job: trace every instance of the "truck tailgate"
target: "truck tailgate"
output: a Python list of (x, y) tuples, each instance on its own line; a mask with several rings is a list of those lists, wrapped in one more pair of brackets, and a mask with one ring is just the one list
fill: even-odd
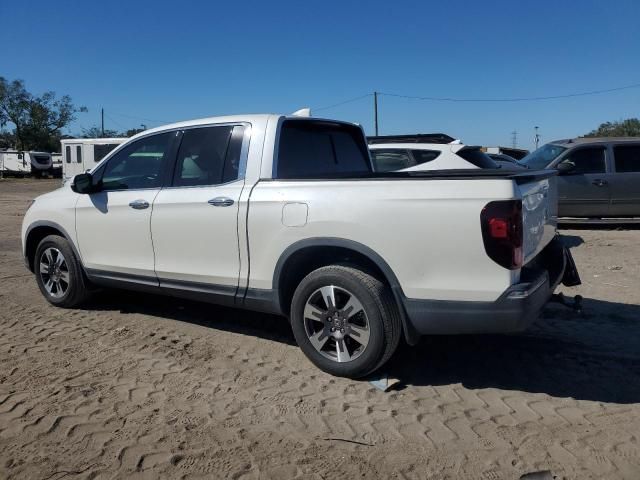
[(523, 226), (523, 251), (525, 264), (537, 256), (554, 237), (556, 233), (557, 223), (557, 193), (556, 178), (554, 173), (539, 172), (526, 178), (522, 178), (518, 185), (522, 198)]

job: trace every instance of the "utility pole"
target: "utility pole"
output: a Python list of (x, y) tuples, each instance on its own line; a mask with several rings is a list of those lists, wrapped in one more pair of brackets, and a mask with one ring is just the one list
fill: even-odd
[(518, 133), (515, 129), (512, 133), (511, 131), (512, 139), (512, 146), (514, 149), (517, 148), (517, 133)]
[(374, 112), (375, 130), (375, 134), (377, 137), (379, 133), (378, 124), (378, 92), (374, 90)]
[(104, 137), (104, 110), (105, 109), (101, 108), (101, 136)]
[(534, 141), (535, 143), (535, 148), (537, 151), (539, 144), (540, 138), (539, 131), (539, 127), (537, 126), (534, 127), (535, 131)]

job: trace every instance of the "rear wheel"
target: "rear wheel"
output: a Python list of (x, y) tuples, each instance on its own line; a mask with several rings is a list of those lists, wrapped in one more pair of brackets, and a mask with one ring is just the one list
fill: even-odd
[(88, 285), (79, 262), (74, 253), (68, 241), (61, 236), (51, 235), (44, 238), (38, 246), (34, 260), (34, 269), (38, 285), (42, 293), (49, 302), (56, 306), (68, 308), (78, 306), (89, 297)]
[(398, 311), (388, 287), (376, 278), (358, 269), (345, 266), (328, 266), (316, 270), (303, 279), (293, 296), (291, 312), (292, 327), (297, 343), (310, 360), (321, 369), (334, 375), (355, 378), (365, 376), (381, 366), (390, 358), (399, 343), (401, 327)]

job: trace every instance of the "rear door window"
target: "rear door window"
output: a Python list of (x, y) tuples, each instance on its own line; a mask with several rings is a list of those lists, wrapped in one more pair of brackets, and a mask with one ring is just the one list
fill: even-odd
[(606, 173), (605, 155), (605, 147), (594, 147), (592, 148), (583, 148), (569, 153), (567, 157), (562, 162), (569, 161), (575, 163), (575, 168), (570, 172), (573, 174), (591, 174)]
[(409, 151), (398, 149), (375, 149), (370, 151), (375, 171), (380, 172), (396, 171), (413, 166), (413, 162), (408, 152)]
[(344, 177), (366, 174), (372, 171), (366, 142), (361, 130), (355, 126), (329, 122), (305, 120), (285, 120), (282, 124), (278, 149), (278, 157), (274, 177), (284, 179), (298, 179), (337, 177)]
[(172, 186), (203, 186), (216, 185), (238, 179), (240, 175), (239, 169), (241, 145), (243, 136), (244, 126), (214, 126), (184, 130), (183, 136), (178, 153)]
[(615, 170), (619, 173), (640, 172), (640, 144), (634, 145), (614, 146)]

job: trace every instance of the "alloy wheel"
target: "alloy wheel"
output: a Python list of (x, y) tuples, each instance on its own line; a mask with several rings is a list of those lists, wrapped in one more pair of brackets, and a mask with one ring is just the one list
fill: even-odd
[(305, 304), (304, 314), (304, 323), (305, 331), (310, 342), (316, 350), (326, 358), (340, 363), (351, 361), (359, 357), (364, 351), (369, 343), (370, 329), (368, 318), (362, 304), (353, 293), (341, 287), (329, 285), (318, 289), (310, 295)]
[(39, 272), (45, 289), (50, 296), (54, 298), (59, 298), (63, 297), (69, 288), (70, 284), (70, 275), (68, 265), (64, 256), (60, 250), (54, 247), (50, 247), (44, 250), (40, 258)]

